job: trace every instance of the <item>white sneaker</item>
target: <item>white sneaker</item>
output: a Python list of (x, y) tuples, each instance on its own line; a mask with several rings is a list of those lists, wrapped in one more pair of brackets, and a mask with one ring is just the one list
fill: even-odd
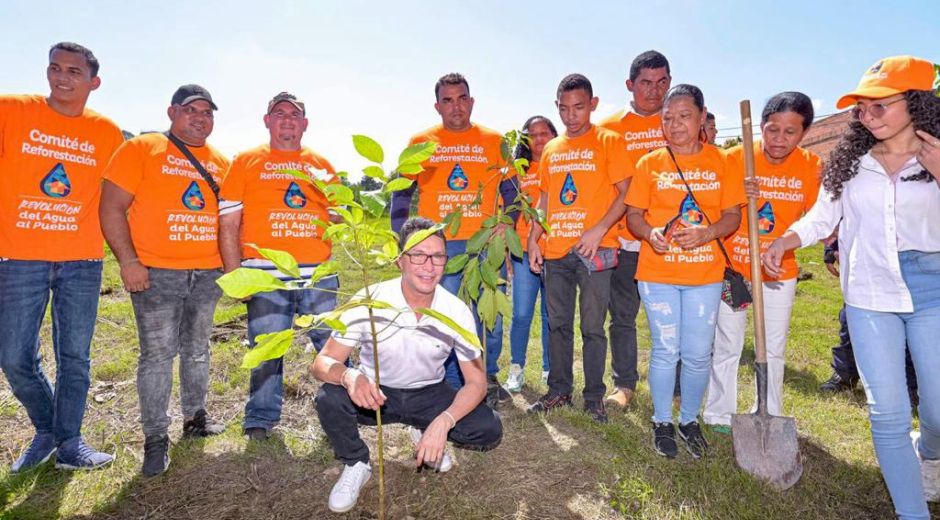
[[(441, 473), (445, 473), (452, 469), (453, 465), (452, 459), (447, 452), (446, 446), (441, 460), (436, 465), (426, 462), (424, 463), (424, 467), (435, 470)], [(408, 428), (410, 437), (415, 445), (421, 440), (423, 433), (419, 429), (409, 426)]]
[(369, 480), (371, 476), (371, 466), (361, 461), (352, 466), (345, 465), (342, 474), (332, 489), (329, 497), (328, 506), (331, 511), (338, 513), (344, 513), (352, 509), (356, 505), (361, 490)]
[(549, 371), (542, 370), (541, 380), (542, 384), (547, 384), (548, 379), (549, 375)]
[(524, 372), (522, 366), (518, 364), (512, 364), (509, 369), (509, 373), (505, 385), (506, 390), (510, 392), (516, 393), (521, 391), (524, 381)]
[(940, 459), (936, 460), (926, 460), (921, 458), (918, 447), (920, 435), (920, 431), (912, 431), (910, 434), (915, 453), (921, 465), (921, 475), (925, 501), (934, 502), (940, 501)]

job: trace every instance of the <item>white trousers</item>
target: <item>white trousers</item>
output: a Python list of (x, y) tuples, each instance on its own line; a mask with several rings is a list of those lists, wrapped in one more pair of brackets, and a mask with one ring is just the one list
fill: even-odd
[[(731, 425), (731, 415), (737, 412), (737, 383), (739, 363), (745, 339), (748, 311), (735, 311), (722, 301), (720, 305), (714, 345), (710, 380), (707, 389), (703, 419), (706, 424)], [(764, 282), (763, 287), (766, 343), (768, 368), (768, 412), (772, 415), (782, 415), (782, 399), (786, 344), (797, 282), (795, 278), (783, 281)], [(757, 408), (754, 404), (752, 412)]]

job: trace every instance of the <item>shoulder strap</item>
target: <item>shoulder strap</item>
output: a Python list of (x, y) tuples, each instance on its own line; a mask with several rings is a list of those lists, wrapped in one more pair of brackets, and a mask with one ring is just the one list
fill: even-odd
[(192, 165), (200, 174), (209, 186), (218, 201), (220, 188), (212, 177), (189, 149), (186, 144), (168, 131), (163, 133), (186, 157)]
[[(708, 224), (713, 225), (707, 214), (700, 204), (698, 202), (690, 186), (687, 182), (681, 169), (679, 166), (671, 147), (667, 147), (667, 150), (680, 178), (685, 186), (688, 193), (693, 202), (698, 206), (703, 216)], [(715, 240), (719, 247), (726, 261), (727, 266), (732, 267), (733, 265), (720, 237), (716, 237)]]

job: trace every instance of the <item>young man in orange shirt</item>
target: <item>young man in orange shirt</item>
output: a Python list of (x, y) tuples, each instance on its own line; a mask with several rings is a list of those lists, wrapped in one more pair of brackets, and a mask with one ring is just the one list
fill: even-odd
[[(208, 91), (197, 85), (183, 85), (174, 94), (167, 112), (171, 122), (169, 133), (149, 133), (127, 141), (115, 153), (106, 169), (100, 209), (101, 226), (105, 237), (119, 263), (121, 279), (131, 297), (138, 328), (140, 348), (137, 379), (142, 427), (145, 435), (143, 474), (149, 477), (165, 472), (169, 464), (168, 409), (171, 394), (173, 359), (179, 354), (180, 398), (184, 421), (184, 436), (202, 437), (221, 433), (224, 427), (207, 416), (205, 406), (209, 375), (209, 341), (215, 307), (222, 293), (215, 280), (222, 274), (218, 243), (218, 207), (216, 191), (230, 162), (206, 142), (214, 126), (215, 105)], [(187, 149), (195, 161), (186, 156)]]
[[(637, 344), (636, 319), (640, 303), (635, 277), (640, 247), (640, 242), (626, 229), (625, 218), (617, 222), (620, 245), (618, 263), (612, 275), (609, 311), (611, 318), (609, 333), (610, 337), (611, 363), (615, 388), (606, 401), (625, 409), (631, 403), (639, 377), (637, 366)], [(629, 107), (615, 113), (600, 122), (599, 126), (612, 130), (623, 137), (631, 168), (649, 151), (666, 146), (661, 125), (661, 112), (665, 95), (670, 86), (671, 78), (668, 60), (659, 52), (652, 50), (640, 54), (632, 61), (626, 85), (632, 96)]]
[[(483, 221), (494, 213), (500, 197), (504, 206), (509, 206), (515, 201), (518, 191), (512, 179), (501, 180), (500, 172), (489, 167), (503, 163), (500, 149), (502, 138), (501, 134), (470, 121), (474, 100), (470, 95), (468, 81), (460, 73), (449, 73), (440, 78), (435, 86), (435, 109), (441, 117), (441, 123), (413, 136), (408, 145), (423, 142), (435, 142), (439, 145), (434, 155), (422, 164), (424, 170), (415, 177), (415, 183), (411, 189), (396, 192), (392, 198), (391, 211), (392, 230), (398, 232), (408, 216), (413, 194), (418, 193), (418, 215), (439, 223), (450, 213), (458, 210), (462, 212), (461, 225), (457, 234), (447, 237), (447, 254), (451, 257), (466, 252), (467, 240), (481, 229)], [(502, 347), (502, 319), (498, 317), (493, 330), (484, 332), (478, 316), (477, 330), (485, 344), (488, 386), (487, 403), (492, 405), (509, 400), (511, 396), (497, 381), (498, 367), (497, 363)], [(447, 381), (458, 389), (462, 384), (457, 358), (451, 355), (446, 364)], [(444, 276), (441, 285), (456, 295), (462, 282), (462, 273)], [(473, 206), (478, 190), (481, 190), (481, 203)]]
[[(68, 469), (92, 469), (113, 461), (113, 457), (88, 447), (80, 436), (90, 378), (90, 346), (95, 324), (102, 272), (103, 242), (98, 221), (101, 176), (108, 159), (124, 139), (120, 130), (111, 120), (85, 108), (89, 94), (100, 86), (99, 63), (91, 50), (75, 43), (61, 42), (50, 48), (47, 75), (50, 91), (48, 98), (38, 95), (0, 96), (0, 307), (0, 364), (16, 398), (24, 405), (36, 432), (29, 446), (12, 465), (13, 474), (40, 465), (56, 453), (56, 467)], [(56, 361), (56, 380), (54, 388), (42, 370), (39, 353), (39, 334), (51, 293), (52, 337)]]
[[(291, 329), (295, 315), (320, 314), (335, 309), (339, 278), (333, 274), (310, 285), (309, 280), (317, 266), (330, 258), (332, 245), (321, 238), (325, 230), (312, 223), (314, 219), (329, 221), (328, 200), (312, 183), (301, 181), (283, 170), (298, 170), (328, 182), (338, 182), (331, 163), (300, 143), (308, 124), (303, 101), (288, 92), (281, 92), (268, 102), (264, 123), (270, 134), (270, 142), (237, 155), (225, 178), (220, 194), (220, 232), (219, 245), (225, 272), (244, 267), (263, 269), (285, 281), (293, 278), (262, 257), (254, 246), (289, 252), (298, 261), (300, 274), (307, 284), (303, 290), (280, 290), (255, 294), (247, 302), (249, 340), (253, 346), (258, 335)], [(280, 419), (283, 396), (283, 358), (266, 360), (251, 371), (249, 397), (245, 407), (244, 430), (251, 440), (264, 440)], [(312, 331), (308, 336), (319, 353), (329, 336), (326, 328)]]
[(552, 230), (541, 248), (538, 241), (544, 232), (541, 226), (533, 226), (528, 239), (530, 267), (534, 273), (544, 273), (550, 330), (548, 392), (529, 408), (529, 412), (543, 412), (562, 406), (570, 406), (573, 387), (573, 331), (575, 304), (578, 289), (583, 342), (584, 390), (584, 409), (598, 422), (608, 422), (603, 400), (605, 389), (603, 380), (607, 341), (603, 326), (610, 297), (610, 285), (619, 245), (615, 226), (627, 209), (623, 202), (634, 167), (629, 162), (622, 138), (612, 131), (592, 125), (589, 118), (599, 102), (588, 79), (580, 74), (573, 74), (564, 78), (558, 86), (556, 104), (567, 132), (545, 144), (540, 163), (541, 195), (539, 206)]

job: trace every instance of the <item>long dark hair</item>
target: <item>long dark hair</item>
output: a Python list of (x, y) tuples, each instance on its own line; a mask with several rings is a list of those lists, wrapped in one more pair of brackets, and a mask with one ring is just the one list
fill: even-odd
[[(522, 132), (525, 136), (529, 136), (529, 130), (532, 124), (536, 122), (544, 122), (548, 127), (554, 138), (558, 136), (557, 130), (551, 120), (544, 116), (539, 115), (535, 115), (526, 120), (522, 128)], [(530, 164), (533, 158), (531, 150), (526, 140), (522, 138), (517, 145), (513, 153), (513, 159), (525, 158)], [(527, 173), (530, 166), (527, 165), (523, 168)]]
[[(831, 153), (822, 173), (822, 185), (836, 201), (841, 197), (845, 183), (857, 175), (860, 158), (871, 150), (878, 141), (860, 121), (851, 121), (848, 130)], [(940, 136), (940, 98), (931, 91), (910, 90), (903, 93), (913, 126), (917, 130), (921, 130), (935, 136)], [(929, 181), (933, 178), (925, 169), (917, 173), (901, 178), (902, 181)]]

